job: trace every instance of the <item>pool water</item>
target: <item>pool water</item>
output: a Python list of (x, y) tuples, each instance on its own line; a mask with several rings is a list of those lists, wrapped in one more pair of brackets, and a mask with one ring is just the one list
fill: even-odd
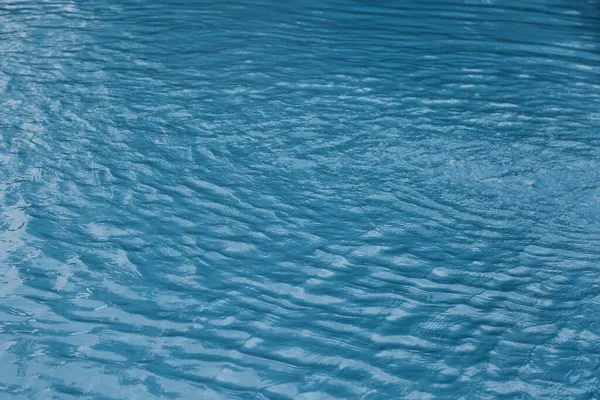
[(600, 1), (558, 0), (271, 1), (4, 0), (0, 4), (0, 399), (599, 399), (600, 395)]

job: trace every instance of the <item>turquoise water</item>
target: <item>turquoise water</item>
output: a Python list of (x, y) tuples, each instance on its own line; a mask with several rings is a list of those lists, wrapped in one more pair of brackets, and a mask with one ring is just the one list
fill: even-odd
[(4, 0), (0, 4), (0, 399), (600, 399), (600, 2), (583, 0), (276, 1)]

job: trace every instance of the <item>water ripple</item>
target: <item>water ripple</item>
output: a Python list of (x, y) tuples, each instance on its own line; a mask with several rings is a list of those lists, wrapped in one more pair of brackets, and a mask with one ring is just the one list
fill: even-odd
[(11, 0), (0, 3), (0, 386), (1, 398), (178, 399), (441, 399), (454, 398), (587, 399), (599, 397), (600, 309), (600, 172), (600, 7), (597, 1), (434, 0), (405, 2), (340, 0), (283, 4), (267, 0), (212, 2), (108, 0)]

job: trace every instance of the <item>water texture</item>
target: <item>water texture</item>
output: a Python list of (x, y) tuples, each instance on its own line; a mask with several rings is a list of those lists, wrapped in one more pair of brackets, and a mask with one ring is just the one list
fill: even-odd
[(600, 2), (580, 0), (249, 1), (3, 0), (0, 4), (0, 399), (598, 399), (600, 388)]

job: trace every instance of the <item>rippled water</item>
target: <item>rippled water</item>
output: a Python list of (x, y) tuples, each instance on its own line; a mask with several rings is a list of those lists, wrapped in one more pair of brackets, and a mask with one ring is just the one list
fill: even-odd
[(453, 398), (590, 399), (600, 397), (600, 2), (583, 0), (276, 1), (3, 0), (0, 4), (0, 393), (2, 399), (449, 399)]

